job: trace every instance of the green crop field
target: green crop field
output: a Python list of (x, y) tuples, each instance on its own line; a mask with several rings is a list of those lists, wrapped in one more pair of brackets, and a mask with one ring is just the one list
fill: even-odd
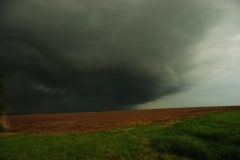
[(0, 135), (0, 160), (159, 160), (164, 159), (169, 160), (176, 159), (189, 160), (187, 159), (218, 160), (240, 160), (240, 110), (234, 110), (236, 111), (221, 112), (198, 117), (185, 119), (180, 121), (172, 121), (132, 127), (121, 128), (98, 132), (87, 134), (36, 134), (4, 135)]

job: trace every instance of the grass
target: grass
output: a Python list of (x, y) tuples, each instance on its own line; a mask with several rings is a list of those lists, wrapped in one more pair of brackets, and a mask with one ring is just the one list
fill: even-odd
[(185, 120), (180, 123), (176, 124), (172, 127), (161, 131), (152, 137), (152, 141), (153, 147), (157, 149), (161, 153), (170, 154), (174, 155), (178, 157), (183, 157), (188, 159), (221, 160), (240, 160), (240, 110), (234, 111), (218, 113), (213, 114)]
[(179, 122), (175, 121), (138, 126), (134, 127), (120, 128), (88, 134), (40, 134), (30, 135), (26, 134), (7, 136), (0, 136), (0, 160), (7, 160), (76, 160), (144, 160), (165, 160), (180, 159), (185, 160), (192, 159), (231, 160), (240, 160), (240, 110), (212, 114), (199, 117), (186, 119)]

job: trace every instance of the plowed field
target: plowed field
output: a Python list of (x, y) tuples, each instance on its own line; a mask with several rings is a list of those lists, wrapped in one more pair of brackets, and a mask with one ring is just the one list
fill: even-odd
[(200, 107), (196, 108), (185, 108), (165, 109), (143, 110), (118, 111), (96, 112), (69, 113), (43, 114), (12, 115), (5, 115), (4, 119), (7, 122), (6, 125), (9, 131), (15, 133), (84, 133), (91, 132), (99, 130), (104, 130), (117, 127), (131, 126), (135, 125), (152, 123), (153, 122), (158, 122), (178, 119), (187, 117), (196, 116), (208, 113), (236, 109), (240, 109), (240, 107)]

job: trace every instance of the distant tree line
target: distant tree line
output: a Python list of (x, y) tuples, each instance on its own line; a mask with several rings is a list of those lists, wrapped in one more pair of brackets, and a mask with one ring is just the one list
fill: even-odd
[(2, 82), (3, 74), (0, 70), (0, 115), (2, 115), (4, 111), (4, 107), (3, 98), (3, 86)]
[(3, 95), (3, 86), (2, 81), (3, 75), (1, 71), (0, 72), (0, 132), (3, 132), (5, 129), (2, 123), (3, 123), (2, 119), (3, 120), (1, 116), (3, 115), (4, 111)]

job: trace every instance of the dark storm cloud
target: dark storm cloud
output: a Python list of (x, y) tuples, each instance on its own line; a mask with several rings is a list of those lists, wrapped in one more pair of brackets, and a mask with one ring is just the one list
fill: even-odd
[(134, 105), (150, 101), (165, 95), (180, 91), (189, 86), (191, 80), (184, 78), (187, 72), (196, 67), (191, 60), (194, 56), (190, 48), (202, 39), (210, 27), (214, 26), (222, 13), (214, 4), (210, 4), (205, 1), (183, 0), (179, 1), (169, 0), (153, 0), (149, 1), (141, 0), (106, 0), (102, 1), (76, 0), (54, 0), (50, 1), (44, 0), (10, 0), (1, 2), (0, 29), (0, 66), (5, 72), (5, 98), (7, 102), (9, 112), (52, 112), (126, 109)]

